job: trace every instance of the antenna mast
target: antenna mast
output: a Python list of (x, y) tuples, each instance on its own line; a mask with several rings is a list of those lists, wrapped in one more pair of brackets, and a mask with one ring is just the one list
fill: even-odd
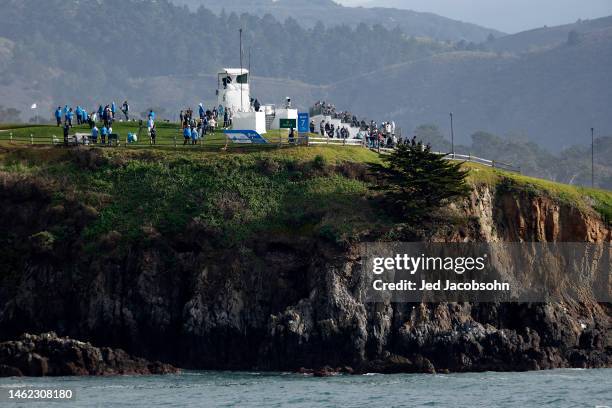
[[(240, 41), (240, 76), (244, 75), (243, 74), (243, 64), (242, 45), (242, 28), (239, 29)], [(243, 109), (243, 88), (242, 79), (240, 83), (241, 99), (241, 111), (245, 111)]]

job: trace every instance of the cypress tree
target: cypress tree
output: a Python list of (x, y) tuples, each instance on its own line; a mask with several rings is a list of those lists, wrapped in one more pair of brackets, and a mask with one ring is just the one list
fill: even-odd
[(385, 191), (385, 196), (392, 212), (400, 214), (402, 218), (411, 219), (426, 218), (435, 209), (454, 199), (467, 196), (470, 190), (465, 180), (469, 172), (461, 168), (463, 162), (454, 162), (444, 159), (444, 155), (431, 152), (431, 146), (417, 142), (413, 139), (411, 143), (399, 145), (390, 155), (384, 157), (385, 166), (376, 166), (377, 170), (383, 181), (376, 189)]

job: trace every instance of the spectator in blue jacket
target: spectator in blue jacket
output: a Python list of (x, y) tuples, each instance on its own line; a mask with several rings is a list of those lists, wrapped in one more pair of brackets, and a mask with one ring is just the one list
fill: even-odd
[(62, 109), (59, 105), (57, 109), (55, 112), (55, 116), (57, 123), (58, 128), (61, 124), (62, 114)]
[(98, 144), (97, 143), (99, 132), (98, 128), (94, 125), (94, 127), (92, 128), (91, 135), (92, 141), (94, 144)]
[(77, 105), (75, 112), (78, 126), (84, 122), (82, 116), (82, 112), (81, 107)]
[(189, 127), (185, 127), (183, 131), (184, 141), (184, 145), (187, 145), (189, 142), (191, 138), (191, 130)]
[(101, 137), (101, 143), (104, 144), (106, 143), (106, 138), (109, 132), (105, 124), (102, 128), (100, 133)]
[(155, 114), (153, 110), (150, 110), (148, 116), (149, 119), (155, 120)]
[(72, 127), (72, 121), (74, 113), (73, 112), (71, 107), (65, 115), (65, 120), (69, 127)]
[(115, 117), (116, 109), (116, 105), (114, 101), (113, 101), (111, 105), (111, 111), (113, 120)]
[(199, 136), (198, 132), (196, 128), (192, 126), (191, 129), (191, 140), (193, 145), (197, 144), (199, 137)]

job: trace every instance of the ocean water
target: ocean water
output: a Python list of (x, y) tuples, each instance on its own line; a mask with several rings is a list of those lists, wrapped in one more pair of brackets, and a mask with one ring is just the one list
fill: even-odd
[(588, 370), (565, 369), (559, 370), (519, 373), (477, 373), (438, 375), (412, 374), (385, 375), (373, 374), (319, 378), (289, 373), (234, 372), (214, 372), (188, 371), (178, 375), (151, 376), (29, 378), (0, 378), (0, 390), (5, 392), (8, 387), (70, 388), (76, 391), (74, 400), (63, 402), (8, 403), (0, 400), (0, 406), (101, 407), (153, 407), (170, 406), (193, 407), (223, 406), (258, 407), (489, 407), (581, 407), (612, 406), (612, 369)]

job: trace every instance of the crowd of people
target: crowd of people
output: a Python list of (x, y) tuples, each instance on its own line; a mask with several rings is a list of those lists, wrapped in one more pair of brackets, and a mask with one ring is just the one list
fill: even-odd
[[(320, 115), (329, 116), (333, 119), (339, 119), (342, 125), (338, 126), (324, 120), (319, 123), (319, 133), (324, 137), (346, 139), (351, 137), (349, 128), (358, 128), (357, 132), (352, 138), (362, 140), (367, 147), (374, 148), (392, 148), (403, 142), (402, 138), (397, 136), (396, 131), (396, 127), (394, 121), (387, 121), (379, 124), (373, 120), (368, 121), (365, 119), (359, 120), (355, 115), (348, 111), (337, 111), (335, 105), (324, 101), (317, 101), (311, 110), (312, 115)], [(311, 133), (315, 133), (316, 125), (312, 120), (310, 126)]]
[[(91, 131), (90, 137), (82, 143), (90, 143), (97, 144), (99, 140), (101, 144), (110, 144), (118, 142), (118, 136), (113, 131), (112, 127), (113, 123), (117, 118), (118, 113), (116, 104), (114, 101), (109, 104), (99, 105), (98, 109), (90, 113), (84, 108), (78, 105), (74, 109), (66, 104), (64, 107), (58, 106), (54, 113), (55, 119), (58, 127), (63, 126), (64, 143), (68, 144), (70, 140), (69, 133), (74, 124), (76, 118), (76, 125), (81, 125), (88, 124)], [(157, 132), (155, 126), (155, 113), (151, 109), (147, 115), (147, 132), (153, 145), (155, 142)], [(126, 99), (120, 106), (120, 110), (126, 122), (130, 120), (130, 105)], [(128, 143), (133, 142), (137, 140), (137, 134), (128, 134)], [(144, 128), (142, 119), (140, 122), (139, 131)]]
[(206, 109), (201, 102), (198, 107), (198, 116), (196, 117), (192, 108), (187, 108), (179, 112), (179, 119), (181, 126), (184, 139), (184, 145), (191, 144), (195, 145), (209, 133), (214, 131), (220, 125), (225, 129), (232, 127), (233, 113), (231, 108), (226, 108), (222, 105), (216, 106), (211, 109)]
[[(405, 142), (401, 137), (396, 134), (396, 127), (394, 121), (387, 121), (379, 124), (373, 120), (359, 119), (349, 111), (338, 111), (334, 105), (324, 101), (317, 101), (311, 110), (311, 114), (329, 116), (333, 119), (340, 120), (340, 124), (336, 121), (330, 121), (322, 120), (318, 125), (311, 119), (310, 126), (311, 133), (319, 133), (323, 137), (339, 139), (360, 139), (367, 148), (391, 148)], [(69, 131), (75, 120), (77, 125), (89, 124), (91, 131), (90, 143), (110, 144), (118, 138), (113, 132), (112, 126), (118, 114), (117, 105), (113, 103), (98, 106), (98, 110), (90, 113), (82, 107), (77, 105), (75, 109), (67, 105), (58, 107), (55, 112), (57, 126), (64, 126), (64, 139), (67, 144)], [(232, 126), (233, 114), (232, 109), (219, 105), (207, 110), (201, 102), (196, 112), (191, 108), (187, 108), (180, 111), (179, 118), (185, 145), (195, 145), (218, 126), (226, 129)], [(156, 144), (157, 132), (155, 121), (155, 113), (151, 109), (147, 115), (146, 126), (140, 121), (138, 134), (128, 134), (127, 143), (136, 142), (145, 128), (151, 144)], [(126, 99), (119, 107), (125, 121), (130, 120), (130, 106)]]

